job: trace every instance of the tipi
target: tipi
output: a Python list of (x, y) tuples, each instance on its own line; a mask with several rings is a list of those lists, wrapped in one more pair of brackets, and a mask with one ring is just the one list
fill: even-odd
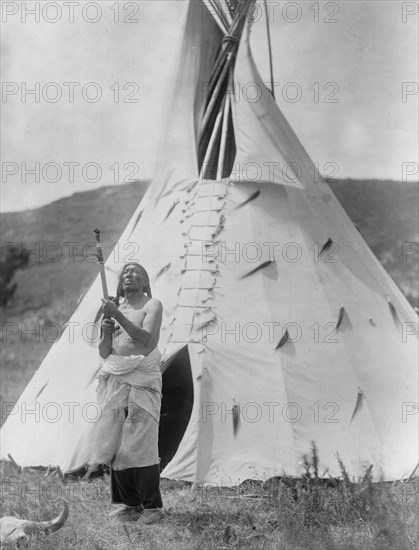
[[(252, 56), (249, 41), (253, 0), (194, 0), (178, 3), (177, 20), (184, 30), (179, 55), (180, 62), (158, 169), (150, 187), (106, 265), (109, 289), (116, 289), (116, 277), (124, 261), (138, 259), (150, 273), (152, 292), (163, 302), (164, 314), (160, 348), (163, 354), (164, 393), (160, 440), (164, 477), (232, 485), (249, 478), (261, 479), (284, 474), (300, 475), (303, 458), (314, 440), (320, 456), (320, 470), (339, 476), (337, 453), (352, 475), (362, 474), (371, 463), (387, 481), (410, 475), (417, 463), (417, 336), (417, 316), (363, 240), (320, 175), (261, 80)], [(98, 331), (94, 321), (100, 303), (101, 285), (97, 279), (75, 312), (59, 342), (53, 346), (2, 429), (2, 457), (12, 456), (21, 466), (58, 465), (64, 473), (82, 468), (89, 460), (84, 443), (98, 415), (95, 400)], [(256, 101), (235, 100), (232, 83), (252, 83), (259, 92)]]

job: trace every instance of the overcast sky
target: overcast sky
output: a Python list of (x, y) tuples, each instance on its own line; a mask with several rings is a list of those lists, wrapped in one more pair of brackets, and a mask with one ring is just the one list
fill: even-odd
[[(126, 178), (143, 179), (152, 177), (163, 119), (165, 97), (170, 89), (176, 64), (174, 43), (179, 39), (179, 0), (126, 2), (74, 2), (50, 2), (47, 13), (41, 13), (45, 2), (8, 2), (2, 1), (3, 92), (2, 97), (2, 212), (36, 207), (75, 192), (121, 182)], [(283, 2), (270, 2), (272, 40), (277, 100), (305, 147), (324, 175), (338, 167), (337, 177), (402, 179), (403, 163), (410, 163), (406, 169), (413, 173), (418, 151), (418, 17), (415, 2), (391, 0), (317, 2), (313, 1)], [(265, 21), (257, 16), (252, 35), (253, 50), (262, 75), (268, 82), (269, 76)], [(36, 8), (35, 3), (41, 8), (39, 22), (23, 9)], [(40, 88), (39, 102), (28, 92), (38, 81)], [(35, 174), (23, 171), (34, 169), (37, 162), (39, 167), (40, 182)], [(418, 180), (418, 174), (406, 177), (407, 181)], [(57, 93), (63, 96), (53, 103)], [(99, 101), (92, 101), (100, 93)]]

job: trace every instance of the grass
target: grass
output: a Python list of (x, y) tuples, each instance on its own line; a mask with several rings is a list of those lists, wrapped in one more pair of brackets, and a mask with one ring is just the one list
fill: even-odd
[(164, 519), (158, 525), (146, 526), (138, 522), (123, 523), (107, 517), (111, 509), (108, 475), (88, 481), (77, 478), (62, 479), (39, 470), (18, 471), (9, 463), (1, 463), (2, 485), (2, 515), (12, 515), (34, 520), (44, 520), (57, 516), (63, 499), (69, 504), (70, 514), (64, 528), (47, 536), (42, 533), (32, 536), (26, 548), (33, 550), (66, 550), (70, 549), (125, 550), (136, 548), (147, 550), (224, 550), (245, 548), (251, 550), (409, 550), (417, 548), (418, 520), (416, 516), (418, 488), (418, 480), (394, 483), (372, 483), (371, 472), (357, 483), (349, 480), (343, 467), (340, 480), (321, 480), (313, 470), (313, 463), (308, 460), (309, 467), (302, 479), (274, 478), (266, 482), (248, 481), (234, 488), (218, 487), (202, 487), (193, 492), (189, 483), (163, 480), (161, 485), (165, 509)]

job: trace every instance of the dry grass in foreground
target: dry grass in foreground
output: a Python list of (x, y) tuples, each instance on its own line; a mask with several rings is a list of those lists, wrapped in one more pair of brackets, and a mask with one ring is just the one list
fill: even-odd
[(120, 550), (142, 549), (147, 550), (224, 550), (244, 548), (251, 550), (321, 550), (412, 550), (417, 548), (418, 538), (417, 506), (418, 480), (394, 483), (372, 483), (370, 473), (359, 483), (351, 483), (342, 466), (342, 479), (326, 483), (318, 478), (313, 463), (307, 462), (307, 473), (300, 479), (276, 478), (264, 483), (248, 481), (235, 488), (205, 487), (194, 493), (189, 484), (162, 479), (162, 490), (165, 506), (165, 517), (161, 523), (147, 527), (138, 522), (123, 523), (107, 517), (111, 509), (108, 475), (88, 481), (79, 479), (61, 479), (54, 474), (46, 476), (44, 471), (30, 470), (18, 471), (9, 463), (1, 463), (2, 485), (2, 515), (11, 515), (34, 520), (48, 519), (57, 516), (63, 500), (70, 506), (70, 515), (65, 526), (57, 533), (34, 535), (23, 547), (33, 550), (66, 550), (73, 549)]

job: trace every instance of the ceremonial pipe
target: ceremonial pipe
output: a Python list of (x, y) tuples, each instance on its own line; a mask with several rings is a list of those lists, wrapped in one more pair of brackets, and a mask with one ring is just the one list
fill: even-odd
[(96, 240), (97, 255), (100, 272), (104, 300), (109, 300), (105, 271), (103, 255), (100, 238), (100, 230), (95, 228), (94, 232)]

